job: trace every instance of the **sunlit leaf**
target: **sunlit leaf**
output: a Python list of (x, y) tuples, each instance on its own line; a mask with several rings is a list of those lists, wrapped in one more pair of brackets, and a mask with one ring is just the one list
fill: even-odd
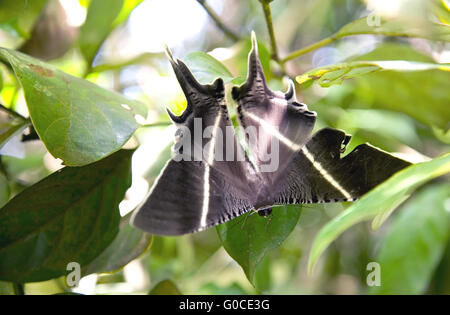
[(13, 287), (11, 282), (8, 282), (0, 281), (0, 295), (13, 295), (14, 293)]
[(121, 10), (120, 12), (114, 21), (113, 25), (115, 26), (126, 21), (132, 11), (140, 4), (145, 0), (125, 0)]
[(331, 242), (350, 227), (360, 222), (373, 218), (379, 214), (384, 212), (393, 210), (393, 207), (398, 206), (400, 201), (405, 200), (405, 196), (409, 196), (419, 186), (432, 179), (450, 172), (450, 153), (427, 162), (419, 163), (408, 167), (394, 175), (389, 179), (375, 188), (329, 222), (321, 229), (315, 239), (310, 253), (309, 262), (309, 269), (311, 272), (315, 263)]
[(58, 277), (67, 273), (66, 269), (68, 262), (77, 262), (83, 267), (105, 250), (118, 233), (120, 217), (118, 206), (131, 182), (131, 158), (133, 150), (122, 150), (96, 163), (81, 167), (66, 167), (21, 192), (0, 210), (0, 279), (20, 283), (42, 281)]
[[(450, 127), (450, 108), (448, 105), (450, 102), (450, 93), (447, 93), (447, 89), (450, 78), (450, 72), (438, 70), (425, 70), (423, 71), (381, 71), (360, 77), (354, 80), (355, 88), (356, 104), (368, 99), (371, 99), (371, 107), (385, 109), (404, 113), (420, 122), (429, 126), (443, 130), (448, 130)], [(431, 57), (418, 52), (409, 46), (397, 44), (384, 44), (371, 52), (356, 58), (357, 61), (362, 60), (390, 60), (400, 58), (405, 61), (425, 63), (432, 63), (433, 61)]]
[[(424, 124), (446, 131), (449, 127), (450, 115), (450, 94), (446, 92), (450, 78), (450, 72), (441, 70), (450, 68), (449, 64), (434, 64), (432, 58), (416, 51), (411, 46), (394, 43), (388, 43), (379, 46), (369, 53), (352, 59), (345, 63), (325, 67), (313, 70), (296, 78), (306, 83), (318, 80), (324, 87), (337, 83), (341, 83), (343, 79), (355, 78), (352, 82), (356, 86), (351, 94), (357, 98), (349, 106), (358, 108), (365, 107), (384, 109), (404, 113)], [(418, 70), (421, 68), (432, 68), (427, 70)], [(376, 66), (371, 63), (375, 62)]]
[(1, 207), (5, 204), (6, 204), (9, 199), (10, 195), (10, 189), (7, 178), (2, 174), (0, 172), (0, 207)]
[(153, 237), (149, 234), (142, 231), (130, 225), (129, 221), (131, 216), (131, 213), (120, 220), (119, 232), (112, 243), (96, 258), (82, 269), (82, 274), (87, 275), (92, 273), (109, 272), (116, 271), (141, 255), (150, 247)]
[(125, 21), (126, 21), (130, 14), (143, 0), (92, 0), (88, 10), (86, 20), (80, 30), (79, 43), (81, 52), (90, 65), (95, 56), (102, 44), (114, 28)]
[(450, 24), (450, 5), (447, 0), (431, 0), (430, 3), (432, 11), (439, 20), (441, 22), (446, 24)]
[(14, 36), (25, 38), (29, 35), (29, 33), (45, 4), (48, 0), (13, 0), (15, 1), (7, 0), (0, 0), (0, 29), (5, 31)]
[(181, 295), (181, 293), (174, 282), (172, 281), (167, 279), (162, 281), (155, 285), (155, 286), (149, 293), (149, 295)]
[(225, 66), (219, 61), (210, 55), (206, 53), (202, 52), (191, 52), (186, 55), (184, 61), (188, 66), (196, 78), (200, 83), (205, 84), (213, 82), (216, 78), (222, 78), (226, 83), (233, 80), (233, 76)]
[(137, 115), (145, 117), (147, 112), (145, 105), (139, 102), (130, 100), (119, 94), (102, 88), (88, 81), (67, 74), (48, 64), (15, 51), (0, 48), (0, 58), (9, 63), (12, 67), (23, 88), (29, 112), (35, 129), (49, 151), (54, 157), (62, 159), (66, 165), (77, 166), (94, 162), (120, 149), (139, 126), (136, 120)]
[(303, 84), (310, 80), (317, 80), (321, 86), (326, 87), (336, 84), (340, 84), (343, 80), (356, 77), (373, 72), (384, 70), (403, 71), (414, 71), (435, 70), (450, 71), (450, 65), (444, 64), (425, 63), (401, 60), (382, 60), (378, 61), (352, 61), (314, 69), (296, 77), (298, 83)]
[(450, 200), (450, 184), (435, 184), (421, 191), (403, 206), (400, 212), (393, 222), (387, 235), (383, 241), (380, 252), (375, 260), (381, 266), (381, 277), (380, 286), (374, 286), (368, 291), (372, 294), (422, 294), (430, 282), (431, 277), (441, 258), (450, 236), (450, 213), (444, 204)]
[(30, 125), (30, 123), (28, 120), (20, 119), (16, 119), (5, 121), (4, 122), (2, 118), (0, 113), (0, 149), (13, 137), (20, 134), (24, 129)]
[(273, 208), (272, 218), (270, 220), (255, 214), (249, 213), (233, 220), (220, 225), (216, 228), (223, 246), (230, 256), (241, 266), (250, 282), (253, 282), (255, 272), (258, 265), (269, 251), (279, 247), (292, 231), (296, 225), (301, 213), (301, 206), (281, 206)]

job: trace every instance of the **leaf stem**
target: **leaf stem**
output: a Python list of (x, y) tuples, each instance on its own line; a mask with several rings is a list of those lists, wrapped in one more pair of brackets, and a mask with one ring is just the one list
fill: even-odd
[(0, 102), (0, 110), (2, 110), (8, 112), (8, 113), (16, 118), (19, 118), (23, 120), (27, 120), (27, 118), (26, 118), (20, 114), (13, 110), (9, 108), (8, 108), (2, 104)]
[(340, 38), (340, 37), (335, 34), (320, 41), (293, 52), (284, 58), (279, 61), (283, 64), (290, 60), (294, 59), (307, 53), (311, 51), (326, 45)]
[(25, 295), (25, 293), (24, 284), (20, 283), (13, 283), (12, 286), (13, 286), (13, 290), (15, 295)]
[(271, 45), (272, 51), (272, 59), (278, 62), (279, 62), (279, 59), (277, 47), (274, 31), (272, 17), (270, 6), (270, 2), (274, 1), (272, 0), (259, 0), (262, 5), (267, 25), (270, 38)]
[(167, 121), (168, 122), (159, 122), (148, 124), (144, 124), (139, 127), (156, 127), (167, 126), (171, 125), (171, 122)]
[(235, 33), (228, 28), (221, 20), (220, 18), (212, 9), (206, 2), (206, 0), (197, 0), (197, 1), (205, 10), (214, 22), (215, 22), (216, 26), (224, 32), (224, 34), (234, 41), (239, 41), (240, 37)]

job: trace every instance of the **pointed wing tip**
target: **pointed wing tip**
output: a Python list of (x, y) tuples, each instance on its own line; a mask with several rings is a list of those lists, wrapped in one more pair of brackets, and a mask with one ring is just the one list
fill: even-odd
[(183, 121), (181, 117), (182, 116), (176, 116), (169, 107), (166, 107), (166, 111), (172, 121), (172, 122), (177, 123), (182, 123)]
[(256, 34), (254, 30), (251, 31), (251, 36), (252, 50), (254, 50), (257, 54), (258, 50), (258, 46), (257, 41)]
[(171, 63), (171, 64), (175, 64), (178, 62), (176, 62), (170, 49), (167, 44), (164, 43), (164, 47), (165, 53)]

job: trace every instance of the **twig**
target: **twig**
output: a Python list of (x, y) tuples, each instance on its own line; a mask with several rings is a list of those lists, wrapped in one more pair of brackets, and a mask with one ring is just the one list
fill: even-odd
[(24, 285), (21, 283), (14, 283), (12, 284), (13, 286), (13, 290), (15, 295), (25, 295)]
[(284, 58), (280, 60), (280, 63), (283, 64), (290, 60), (294, 59), (311, 51), (326, 45), (340, 38), (339, 36), (334, 35), (329, 37), (328, 37), (320, 41), (293, 52)]
[(144, 124), (139, 127), (155, 127), (168, 126), (172, 124), (172, 123), (168, 121), (166, 122), (159, 122), (148, 124)]
[(16, 118), (19, 118), (23, 120), (27, 120), (27, 118), (26, 118), (20, 114), (13, 110), (4, 106), (3, 104), (0, 104), (0, 109), (5, 111), (8, 112), (8, 113)]
[(234, 41), (239, 41), (240, 37), (235, 33), (228, 28), (221, 20), (220, 18), (212, 9), (206, 2), (206, 0), (197, 0), (197, 1), (205, 10), (211, 18), (214, 21), (218, 28), (222, 30), (228, 37)]
[(274, 0), (259, 0), (262, 5), (267, 25), (269, 33), (271, 43), (272, 53), (272, 59), (273, 59), (278, 62), (279, 60), (277, 47), (275, 37), (272, 19), (271, 9), (270, 8), (270, 3)]

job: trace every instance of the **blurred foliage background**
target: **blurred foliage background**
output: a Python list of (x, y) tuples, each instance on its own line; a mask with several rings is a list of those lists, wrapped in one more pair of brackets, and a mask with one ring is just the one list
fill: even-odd
[[(449, 152), (450, 136), (450, 73), (437, 67), (415, 72), (410, 66), (419, 63), (444, 65), (450, 63), (449, 28), (434, 30), (433, 25), (449, 26), (450, 16), (448, 1), (392, 0), (388, 1), (328, 0), (274, 0), (270, 4), (276, 48), (272, 41), (263, 9), (270, 1), (210, 0), (110, 0), (20, 0), (14, 1), (0, 0), (0, 46), (17, 50), (47, 62), (66, 72), (147, 104), (148, 115), (127, 145), (139, 144), (132, 161), (133, 182), (119, 208), (123, 216), (133, 210), (143, 199), (152, 183), (171, 154), (170, 149), (174, 132), (165, 111), (166, 106), (180, 114), (186, 101), (163, 53), (164, 44), (168, 44), (176, 56), (186, 61), (200, 81), (208, 82), (219, 74), (228, 82), (226, 89), (245, 80), (251, 30), (255, 31), (259, 42), (261, 58), (271, 89), (286, 90), (287, 81), (315, 69), (345, 62), (344, 68), (298, 79), (296, 96), (319, 114), (316, 129), (326, 126), (342, 129), (353, 136), (348, 152), (361, 143), (368, 142), (389, 152), (396, 152), (416, 161), (423, 161)], [(95, 273), (83, 278), (75, 292), (91, 294), (180, 292), (186, 294), (352, 294), (379, 293), (450, 294), (450, 201), (448, 177), (425, 184), (379, 229), (372, 231), (369, 223), (360, 223), (347, 230), (331, 245), (318, 262), (312, 274), (308, 274), (308, 253), (320, 228), (348, 207), (348, 203), (303, 206), (298, 223), (280, 247), (269, 252), (257, 267), (253, 284), (248, 281), (242, 269), (225, 251), (215, 229), (180, 237), (153, 237), (150, 249), (115, 273)], [(0, 65), (0, 99), (5, 108), (19, 114), (0, 112), (1, 149), (0, 180), (0, 206), (12, 197), (63, 166), (51, 155), (31, 127), (20, 120), (29, 116), (22, 88), (7, 65)], [(26, 284), (25, 291), (29, 294), (65, 292), (69, 290), (61, 277), (53, 280)], [(368, 262), (380, 262), (384, 287), (371, 289), (366, 283)], [(406, 61), (390, 69), (385, 63), (380, 66), (383, 71), (375, 71), (374, 66), (352, 68), (351, 62), (386, 60)], [(395, 20), (397, 24), (367, 29), (368, 14), (375, 25), (381, 19)], [(347, 24), (360, 19), (366, 21), (363, 28), (352, 29)], [(12, 292), (6, 282), (0, 282), (0, 293)], [(206, 52), (221, 63), (216, 64), (199, 52)]]

